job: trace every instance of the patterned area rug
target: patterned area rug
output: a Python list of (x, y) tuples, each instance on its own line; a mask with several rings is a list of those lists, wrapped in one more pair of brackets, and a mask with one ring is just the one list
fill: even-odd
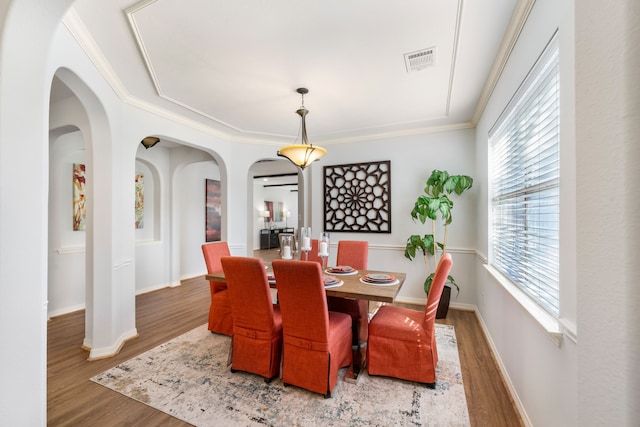
[[(267, 385), (261, 377), (241, 372), (231, 373), (227, 363), (230, 338), (212, 333), (203, 325), (92, 378), (95, 382), (196, 426), (450, 426), (469, 426), (469, 420), (461, 373), (455, 332), (452, 326), (436, 325), (436, 330), (439, 358), (436, 389), (431, 390), (419, 384), (385, 377), (368, 376), (364, 371), (356, 384), (339, 380), (330, 399), (293, 386), (284, 387), (278, 378)], [(341, 379), (345, 369), (340, 372)]]

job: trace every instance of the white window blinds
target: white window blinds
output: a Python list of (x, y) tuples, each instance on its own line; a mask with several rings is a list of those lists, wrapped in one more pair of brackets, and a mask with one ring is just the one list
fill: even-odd
[(490, 262), (493, 266), (541, 306), (555, 317), (559, 316), (559, 50), (556, 33), (490, 132), (489, 139), (491, 149), (490, 164), (492, 187), (492, 254)]

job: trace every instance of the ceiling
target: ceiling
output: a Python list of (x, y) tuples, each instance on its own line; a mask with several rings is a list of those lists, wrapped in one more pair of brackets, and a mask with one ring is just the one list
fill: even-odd
[[(295, 113), (302, 101), (296, 89), (303, 86), (310, 89), (303, 102), (308, 110), (307, 129), (311, 143), (328, 143), (427, 131), (440, 128), (473, 126), (498, 73), (495, 68), (505, 51), (502, 44), (519, 0), (323, 0), (241, 0), (144, 0), (77, 0), (65, 19), (65, 24), (120, 97), (126, 102), (185, 120), (231, 139), (291, 143), (298, 136), (300, 121)], [(423, 69), (408, 72), (404, 55), (431, 48), (432, 54), (416, 57), (429, 59)], [(53, 88), (52, 99), (61, 96), (57, 85)]]

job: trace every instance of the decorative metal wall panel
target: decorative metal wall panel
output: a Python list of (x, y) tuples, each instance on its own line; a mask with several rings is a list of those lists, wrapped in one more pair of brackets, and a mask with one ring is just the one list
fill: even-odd
[(391, 200), (390, 183), (391, 179), (390, 160), (377, 162), (324, 166), (324, 197), (325, 201), (324, 220), (325, 231), (348, 232), (391, 233)]

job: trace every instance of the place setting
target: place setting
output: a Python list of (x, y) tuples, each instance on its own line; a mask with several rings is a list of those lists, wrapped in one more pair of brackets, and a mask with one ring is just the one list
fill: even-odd
[(333, 266), (335, 267), (330, 267), (325, 270), (325, 273), (337, 275), (354, 275), (358, 273), (358, 270), (357, 270), (350, 266)]
[(369, 273), (364, 275), (359, 279), (362, 283), (379, 286), (391, 286), (399, 283), (399, 280), (395, 278), (395, 276), (391, 274), (379, 273)]
[(333, 276), (329, 275), (323, 275), (323, 280), (325, 289), (333, 288), (342, 286), (344, 283), (343, 281)]

